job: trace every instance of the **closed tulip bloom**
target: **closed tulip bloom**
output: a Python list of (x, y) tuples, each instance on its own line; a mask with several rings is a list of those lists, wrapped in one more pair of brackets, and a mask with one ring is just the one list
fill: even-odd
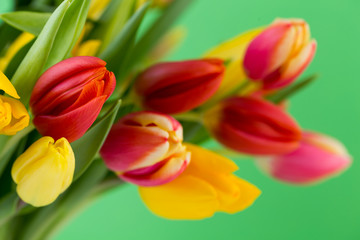
[[(28, 113), (24, 105), (18, 100), (6, 96), (0, 95), (0, 134), (7, 135), (13, 135), (28, 126), (30, 118)], [(0, 70), (0, 89), (4, 91), (7, 94), (15, 98), (19, 98), (18, 94), (17, 94), (16, 90), (11, 83), (4, 74)]]
[(188, 111), (202, 104), (214, 94), (220, 85), (223, 75), (225, 69), (222, 60), (214, 59), (206, 59), (202, 60), (193, 60), (178, 62), (169, 62), (157, 64), (149, 68), (139, 75), (135, 83), (135, 88), (136, 92), (141, 99), (143, 106), (149, 109), (158, 111), (169, 114), (174, 114)]
[(34, 143), (21, 155), (17, 158), (12, 168), (11, 174), (14, 181), (17, 185), (16, 189), (18, 194), (23, 201), (37, 207), (45, 206), (55, 201), (59, 195), (69, 187), (72, 181), (75, 167), (75, 160), (73, 151), (68, 141), (64, 138), (60, 139), (55, 142), (51, 137), (43, 137)]
[(170, 219), (183, 219), (188, 220), (201, 219), (210, 217), (216, 212), (224, 212), (232, 214), (245, 209), (251, 205), (261, 193), (258, 188), (233, 174), (238, 168), (235, 163), (230, 160), (212, 152), (191, 144), (186, 144), (187, 149), (191, 152), (192, 159), (186, 170), (177, 178), (171, 182), (160, 186), (152, 187), (139, 187), (140, 196), (149, 209), (155, 214), (162, 217)]
[(115, 87), (116, 81), (113, 73), (108, 71), (105, 67), (106, 63), (100, 59), (95, 57), (74, 57), (63, 61), (53, 66), (44, 73), (37, 82), (33, 90), (30, 103), (34, 117), (34, 124), (40, 133), (45, 136), (50, 136), (56, 139), (63, 137), (67, 138), (69, 142), (73, 142), (82, 136), (93, 123), (96, 119), (104, 103), (112, 93)]
[(100, 152), (108, 168), (116, 172), (124, 180), (142, 186), (151, 186), (163, 184), (172, 180), (178, 176), (186, 167), (190, 160), (190, 154), (182, 144), (183, 136), (183, 130), (181, 125), (172, 117), (158, 113), (142, 111), (130, 114), (124, 117), (117, 123), (112, 128)]
[(292, 82), (302, 73), (312, 60), (316, 50), (316, 41), (310, 39), (310, 32), (308, 24), (304, 20), (298, 19), (278, 19), (252, 40), (248, 47), (245, 55), (243, 64), (246, 72), (249, 78), (255, 81), (262, 81), (264, 89), (274, 89), (284, 87)]
[(229, 148), (242, 153), (257, 155), (270, 155), (287, 153), (295, 149), (299, 146), (299, 142), (301, 138), (301, 130), (296, 122), (285, 112), (279, 107), (269, 102), (259, 98), (251, 97), (234, 97), (225, 100), (207, 112), (204, 119), (206, 127), (219, 142)]
[(296, 184), (304, 184), (315, 183), (338, 174), (348, 168), (351, 163), (351, 158), (342, 143), (335, 139), (321, 134), (310, 132), (304, 132), (302, 140), (300, 145), (297, 149), (290, 153), (257, 160), (258, 166), (263, 170), (276, 179), (289, 183)]

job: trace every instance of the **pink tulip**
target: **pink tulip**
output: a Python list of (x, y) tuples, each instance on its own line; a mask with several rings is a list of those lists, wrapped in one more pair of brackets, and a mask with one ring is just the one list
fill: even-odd
[(255, 38), (252, 41), (249, 45), (246, 52), (243, 65), (248, 76), (251, 80), (258, 81), (262, 81), (264, 89), (274, 89), (283, 87), (293, 82), (306, 68), (312, 60), (316, 50), (316, 41), (310, 39), (310, 32), (308, 24), (304, 20), (298, 19), (292, 19), (288, 20), (284, 19), (279, 19), (274, 22)]
[(135, 83), (135, 88), (137, 95), (141, 98), (142, 104), (145, 108), (169, 114), (173, 114), (185, 112), (199, 106), (208, 100), (216, 91), (219, 87), (224, 75), (225, 68), (221, 59), (204, 59), (202, 60), (193, 60), (177, 62), (169, 62), (157, 64), (149, 68), (139, 75)]
[(292, 151), (298, 147), (301, 136), (301, 130), (295, 121), (285, 112), (279, 107), (262, 99), (254, 97), (234, 97), (225, 100), (206, 113), (204, 118), (205, 124), (216, 140), (223, 144), (229, 148), (242, 153), (257, 155), (270, 155), (286, 153)]
[(260, 168), (278, 180), (295, 184), (305, 184), (317, 182), (338, 174), (351, 165), (351, 158), (343, 145), (338, 141), (328, 136), (310, 132), (304, 132), (300, 146), (294, 151), (288, 154), (271, 157), (264, 159), (258, 159), (257, 162)]
[(187, 166), (190, 160), (190, 154), (182, 144), (183, 136), (183, 129), (179, 122), (167, 115), (153, 112), (142, 111), (129, 114), (124, 117), (117, 123), (112, 128), (100, 152), (101, 155), (109, 169), (115, 171), (124, 180), (142, 186), (151, 186), (160, 185), (171, 181), (183, 172)]

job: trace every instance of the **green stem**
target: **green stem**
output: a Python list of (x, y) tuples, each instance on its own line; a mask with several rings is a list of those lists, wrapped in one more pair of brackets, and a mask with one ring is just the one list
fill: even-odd
[(202, 123), (203, 115), (202, 113), (192, 112), (188, 112), (184, 113), (175, 115), (174, 116), (176, 119), (186, 121), (197, 122)]

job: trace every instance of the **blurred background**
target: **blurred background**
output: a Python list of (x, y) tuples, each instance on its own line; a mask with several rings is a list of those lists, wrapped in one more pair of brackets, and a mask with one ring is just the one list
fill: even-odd
[[(55, 240), (85, 239), (89, 240), (108, 239), (144, 239), (171, 240), (184, 239), (193, 240), (238, 239), (247, 240), (268, 239), (285, 240), (322, 239), (333, 240), (344, 239), (348, 240), (360, 239), (360, 177), (360, 146), (360, 96), (360, 79), (358, 75), (360, 50), (360, 1), (356, 0), (250, 0), (194, 0), (193, 4), (177, 23), (187, 28), (187, 38), (170, 59), (179, 60), (197, 58), (210, 48), (246, 30), (271, 23), (275, 17), (290, 18), (303, 18), (310, 24), (312, 35), (318, 42), (318, 49), (314, 60), (303, 76), (316, 72), (320, 74), (320, 78), (312, 85), (291, 99), (290, 111), (303, 128), (319, 131), (335, 137), (344, 143), (353, 157), (354, 162), (350, 168), (340, 176), (314, 186), (292, 186), (277, 182), (262, 174), (251, 160), (234, 159), (241, 169), (236, 174), (258, 186), (263, 192), (253, 206), (242, 212), (235, 215), (218, 213), (212, 218), (200, 221), (170, 221), (159, 218), (151, 214), (140, 200), (136, 186), (127, 185), (114, 190), (97, 201), (73, 220), (58, 236)], [(0, 12), (10, 11), (12, 1), (0, 0)]]

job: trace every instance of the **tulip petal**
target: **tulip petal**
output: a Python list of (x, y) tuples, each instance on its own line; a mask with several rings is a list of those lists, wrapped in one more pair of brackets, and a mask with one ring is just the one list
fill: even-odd
[(142, 199), (148, 208), (155, 214), (161, 217), (172, 219), (186, 219), (193, 220), (211, 217), (219, 207), (219, 203), (217, 199), (217, 193), (211, 185), (201, 179), (191, 176), (182, 176), (169, 183), (154, 187), (139, 187), (139, 192)]
[[(35, 116), (33, 121), (39, 131), (42, 135), (49, 136), (53, 137), (55, 139), (59, 139), (65, 137), (70, 143), (80, 138), (93, 123), (96, 119), (105, 101), (105, 96), (95, 98), (86, 104), (72, 111), (60, 116), (42, 115)], [(68, 126), (66, 128), (58, 127), (64, 125)]]
[(259, 80), (264, 78), (265, 76), (274, 71), (282, 65), (290, 55), (293, 47), (293, 43), (295, 38), (295, 31), (290, 23), (288, 24), (279, 24), (273, 25), (267, 28), (252, 41), (248, 47), (244, 59), (244, 67), (249, 77), (254, 80)]
[(169, 182), (173, 180), (179, 176), (186, 168), (190, 160), (190, 152), (181, 152), (181, 154), (176, 154), (166, 159), (159, 163), (147, 168), (143, 169), (139, 169), (135, 170), (119, 175), (123, 180), (133, 183), (140, 186), (155, 186), (164, 184)]
[(114, 125), (109, 134), (101, 150), (101, 153), (107, 165), (111, 170), (120, 172), (127, 171), (139, 168), (151, 166), (161, 159), (165, 157), (170, 145), (168, 141), (169, 135), (167, 132), (156, 127), (148, 128), (134, 126)]
[(26, 108), (25, 107), (20, 101), (9, 97), (3, 96), (0, 95), (0, 100), (4, 103), (9, 105), (10, 107), (7, 112), (7, 114), (11, 114), (10, 118), (6, 119), (9, 120), (6, 125), (0, 123), (0, 133), (2, 134), (9, 135), (13, 135), (15, 134), (29, 125), (30, 118)]
[(9, 79), (5, 76), (3, 72), (0, 71), (0, 90), (2, 90), (9, 95), (13, 97), (18, 99), (20, 98), (15, 88), (11, 83)]

